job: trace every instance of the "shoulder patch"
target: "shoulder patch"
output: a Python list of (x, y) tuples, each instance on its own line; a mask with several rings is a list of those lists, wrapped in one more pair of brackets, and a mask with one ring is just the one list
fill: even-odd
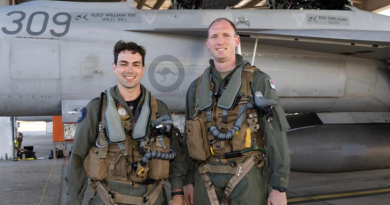
[(80, 112), (80, 115), (77, 121), (77, 123), (80, 123), (85, 117), (87, 113), (87, 111), (86, 107), (83, 107)]
[(269, 79), (270, 86), (271, 88), (276, 90), (276, 87), (273, 81), (274, 80)]

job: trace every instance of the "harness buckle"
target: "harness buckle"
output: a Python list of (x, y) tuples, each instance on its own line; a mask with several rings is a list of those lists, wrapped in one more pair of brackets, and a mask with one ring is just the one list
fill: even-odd
[(115, 194), (111, 192), (111, 190), (108, 191), (109, 199), (111, 204), (114, 205), (116, 204), (114, 200)]
[(145, 196), (144, 198), (143, 196), (143, 203), (146, 203), (149, 199), (149, 198)]
[(109, 190), (108, 194), (112, 200), (115, 196), (115, 194), (110, 191)]
[(243, 173), (242, 168), (242, 166), (239, 166), (237, 171), (235, 175), (238, 176), (239, 176)]
[(100, 132), (104, 131), (104, 128), (105, 126), (103, 122), (100, 122), (99, 125), (99, 130)]

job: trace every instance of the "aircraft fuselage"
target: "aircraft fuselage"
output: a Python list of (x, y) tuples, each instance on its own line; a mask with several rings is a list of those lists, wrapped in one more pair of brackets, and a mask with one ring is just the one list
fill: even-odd
[[(350, 11), (335, 11), (329, 14), (325, 11), (260, 11), (250, 10), (243, 12), (239, 10), (157, 11), (138, 10), (126, 3), (88, 3), (52, 2), (32, 2), (14, 6), (0, 7), (0, 115), (6, 116), (49, 115), (61, 114), (61, 100), (83, 100), (95, 98), (106, 88), (117, 84), (116, 76), (112, 73), (113, 53), (113, 46), (118, 40), (133, 41), (145, 47), (147, 51), (146, 60), (146, 71), (142, 83), (158, 98), (165, 102), (172, 111), (184, 112), (184, 101), (189, 84), (203, 73), (211, 56), (205, 45), (206, 31), (210, 22), (218, 17), (226, 17), (233, 20), (246, 19), (237, 25), (239, 31), (253, 32), (288, 30), (304, 30), (341, 29), (348, 31), (363, 30), (371, 32), (390, 32), (390, 26), (378, 28), (378, 23), (389, 22), (389, 18), (363, 12), (359, 14)], [(277, 91), (287, 112), (378, 112), (390, 110), (390, 73), (387, 65), (380, 60), (348, 56), (324, 52), (316, 52), (301, 48), (294, 48), (260, 43), (256, 52), (255, 65), (271, 76), (277, 87)], [(243, 57), (250, 62), (252, 58), (254, 43), (243, 35), (241, 48)], [(365, 25), (356, 23), (354, 16), (358, 16), (363, 23), (375, 17), (377, 21)], [(365, 35), (349, 36), (350, 40), (355, 38), (361, 41), (369, 41)], [(390, 40), (380, 39), (381, 45), (388, 45)], [(280, 15), (292, 17), (287, 19), (281, 19)]]

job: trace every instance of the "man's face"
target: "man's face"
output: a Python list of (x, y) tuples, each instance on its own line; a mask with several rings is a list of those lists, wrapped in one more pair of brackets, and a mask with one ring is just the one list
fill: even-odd
[(117, 65), (113, 64), (113, 68), (114, 72), (117, 76), (118, 80), (118, 86), (120, 86), (127, 89), (131, 89), (135, 88), (140, 87), (140, 83), (141, 79), (144, 74), (144, 67), (142, 64), (142, 56), (138, 53), (134, 53), (133, 55), (133, 51), (124, 50), (119, 53), (118, 58)]
[(240, 43), (239, 36), (235, 35), (234, 28), (226, 21), (222, 20), (214, 23), (210, 28), (208, 34), (208, 39), (206, 40), (206, 44), (214, 58), (214, 60), (220, 62), (220, 63), (228, 61), (235, 57), (235, 49)]

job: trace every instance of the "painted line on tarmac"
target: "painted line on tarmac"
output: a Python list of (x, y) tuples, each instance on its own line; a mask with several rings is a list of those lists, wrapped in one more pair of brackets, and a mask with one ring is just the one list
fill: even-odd
[(302, 197), (290, 198), (288, 199), (288, 203), (295, 204), (311, 202), (316, 201), (321, 201), (325, 199), (327, 200), (331, 200), (349, 198), (363, 197), (364, 196), (378, 195), (390, 193), (390, 188), (378, 188), (378, 189), (358, 190), (359, 191), (344, 192), (331, 194), (312, 196)]

